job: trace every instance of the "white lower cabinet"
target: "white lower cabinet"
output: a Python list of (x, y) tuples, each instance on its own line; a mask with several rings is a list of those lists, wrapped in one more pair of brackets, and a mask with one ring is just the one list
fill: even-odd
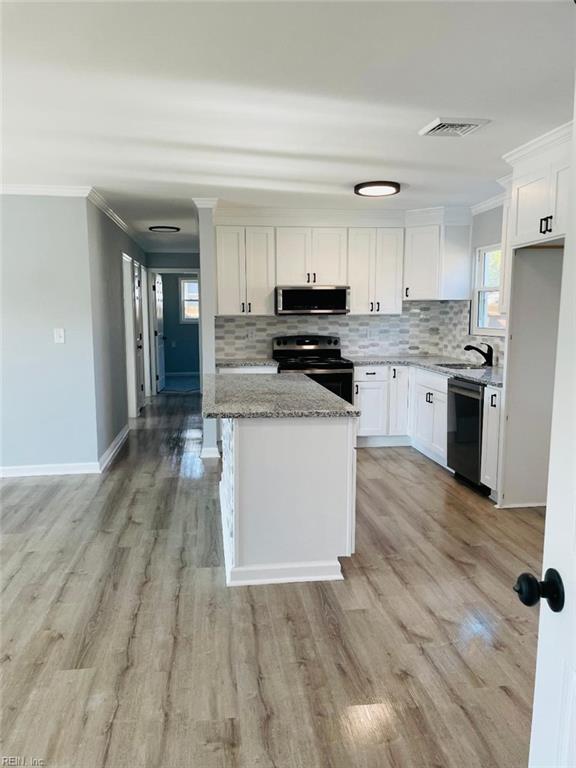
[(425, 371), (416, 371), (414, 379), (414, 395), (412, 404), (413, 412), (413, 443), (416, 448), (445, 466), (447, 459), (447, 378), (440, 375)]
[(498, 471), (500, 421), (502, 389), (493, 387), (486, 387), (484, 395), (482, 438), (481, 475), (481, 482), (492, 490), (497, 489)]
[(388, 434), (392, 436), (400, 436), (409, 434), (409, 368), (406, 366), (390, 366), (389, 407), (389, 417)]
[(357, 435), (361, 437), (386, 435), (388, 431), (388, 406), (389, 384), (384, 381), (368, 381), (364, 380), (355, 382), (354, 389), (354, 404), (360, 409), (361, 413), (359, 420)]

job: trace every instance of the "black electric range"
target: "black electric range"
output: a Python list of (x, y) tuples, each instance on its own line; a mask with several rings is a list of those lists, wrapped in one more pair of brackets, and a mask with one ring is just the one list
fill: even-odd
[(341, 357), (340, 342), (339, 337), (333, 336), (309, 335), (276, 336), (273, 340), (273, 359), (277, 361), (279, 373), (288, 372), (302, 372), (348, 402), (353, 404), (353, 362)]

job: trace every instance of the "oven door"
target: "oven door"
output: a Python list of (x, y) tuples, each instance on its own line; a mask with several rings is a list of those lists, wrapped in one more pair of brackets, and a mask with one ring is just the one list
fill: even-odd
[(295, 372), (302, 373), (323, 386), (335, 394), (351, 404), (353, 404), (353, 368), (348, 369), (334, 369), (330, 370), (314, 369), (306, 369), (294, 371), (282, 370), (279, 373), (291, 373)]

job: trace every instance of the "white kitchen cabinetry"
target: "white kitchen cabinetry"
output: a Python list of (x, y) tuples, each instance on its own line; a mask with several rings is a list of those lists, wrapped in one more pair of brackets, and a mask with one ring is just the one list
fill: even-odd
[(481, 475), (481, 482), (493, 490), (497, 489), (498, 473), (500, 419), (502, 389), (486, 386), (484, 396), (482, 438)]
[(347, 283), (350, 287), (351, 301), (350, 314), (400, 314), (402, 309), (402, 280), (404, 232), (399, 228), (350, 228), (348, 235), (348, 278)]
[(356, 367), (354, 373), (354, 404), (360, 409), (361, 413), (358, 424), (357, 436), (361, 437), (386, 435), (388, 431), (388, 403), (389, 397), (388, 366), (375, 366), (373, 367)]
[(217, 252), (217, 290), (219, 315), (274, 315), (274, 287), (276, 282), (274, 252), (274, 229), (270, 227), (245, 227), (221, 226), (216, 230)]
[(429, 300), (470, 299), (471, 291), (472, 259), (470, 245), (470, 227), (466, 225), (433, 224), (425, 226), (410, 226), (406, 228), (406, 238), (404, 262), (404, 300)]
[(447, 456), (447, 378), (430, 372), (417, 370), (415, 374), (413, 403), (414, 413), (413, 442), (415, 447), (426, 455), (446, 466)]
[(392, 436), (397, 436), (408, 435), (409, 431), (409, 368), (406, 366), (390, 366), (389, 391), (389, 417), (388, 434)]
[(561, 129), (505, 155), (505, 159), (514, 166), (512, 185), (509, 230), (510, 244), (515, 246), (554, 239), (565, 235), (567, 224), (569, 188), (570, 184), (570, 130)]
[(347, 267), (347, 228), (335, 227), (314, 228), (304, 227), (278, 227), (276, 231), (276, 275), (278, 284), (288, 286), (311, 285), (346, 285)]

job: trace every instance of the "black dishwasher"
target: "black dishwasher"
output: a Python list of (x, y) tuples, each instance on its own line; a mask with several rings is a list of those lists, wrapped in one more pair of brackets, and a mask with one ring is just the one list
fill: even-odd
[(484, 489), (481, 480), (482, 432), (484, 390), (484, 384), (471, 382), (465, 379), (455, 377), (448, 380), (448, 415), (447, 438), (447, 465), (454, 470), (456, 475)]

